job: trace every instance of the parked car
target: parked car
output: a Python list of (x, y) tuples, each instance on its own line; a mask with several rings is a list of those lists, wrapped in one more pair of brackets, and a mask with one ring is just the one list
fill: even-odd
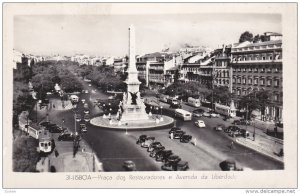
[(234, 120), (232, 124), (237, 125), (250, 125), (250, 122), (244, 119), (239, 119), (241, 120)]
[(85, 114), (84, 116), (84, 120), (87, 122), (91, 120), (90, 119), (89, 114)]
[(134, 162), (130, 160), (126, 160), (128, 161), (124, 161), (123, 166), (123, 168), (127, 171), (136, 171), (136, 166)]
[(164, 163), (161, 168), (162, 170), (173, 171), (185, 171), (189, 169), (188, 162), (186, 161), (180, 161), (177, 163), (168, 162), (170, 163)]
[(169, 137), (170, 139), (173, 135), (173, 139), (180, 139), (181, 137), (182, 136), (186, 133), (183, 131), (175, 131), (171, 133)]
[(182, 137), (181, 135), (180, 142), (185, 143), (187, 143), (191, 141), (192, 140), (192, 136), (190, 135), (183, 135)]
[(58, 141), (74, 141), (75, 140), (75, 136), (71, 133), (62, 133), (64, 134), (60, 134), (58, 137)]
[(230, 126), (224, 129), (225, 134), (226, 133), (230, 133), (232, 131), (240, 130), (240, 128), (236, 126)]
[(81, 121), (81, 115), (80, 114), (76, 114), (75, 118), (77, 122)]
[(140, 135), (139, 139), (137, 140), (136, 144), (140, 144), (144, 143), (147, 137), (147, 135)]
[(240, 129), (240, 131), (239, 131), (241, 136), (245, 138), (249, 137), (250, 135), (250, 133), (245, 129)]
[(154, 142), (152, 143), (151, 143), (147, 150), (149, 152), (153, 151), (154, 148), (155, 150), (155, 148), (163, 145), (159, 142)]
[(161, 151), (160, 151), (156, 154), (155, 159), (156, 157), (156, 161), (162, 161), (169, 156), (173, 154), (174, 153), (170, 150), (163, 150)]
[(47, 130), (51, 133), (62, 133), (63, 132), (62, 128), (58, 126), (55, 124), (50, 124), (52, 125), (48, 125), (46, 128), (46, 130)]
[(163, 159), (162, 161), (167, 163), (171, 162), (172, 163), (177, 163), (182, 160), (181, 159), (179, 156), (173, 154), (171, 155), (170, 155)]
[(148, 148), (152, 142), (153, 143), (155, 141), (155, 137), (147, 137), (143, 143), (142, 142), (141, 147), (146, 148)]
[(206, 127), (206, 126), (203, 120), (197, 120), (195, 123), (195, 125), (201, 128), (202, 127)]
[(181, 128), (177, 127), (172, 127), (170, 131), (169, 130), (169, 134), (170, 134), (175, 131), (181, 131)]
[(204, 112), (202, 115), (206, 117), (211, 117), (211, 114), (208, 112)]
[(46, 121), (39, 123), (39, 125), (45, 127), (51, 124), (49, 121)]
[(226, 127), (222, 124), (220, 124), (215, 127), (213, 128), (217, 131), (223, 131), (225, 128)]
[(150, 157), (156, 157), (156, 154), (161, 151), (166, 149), (165, 148), (164, 146), (159, 146), (155, 148), (150, 152)]
[(87, 129), (86, 124), (82, 123), (80, 125), (80, 131), (83, 133), (87, 132)]

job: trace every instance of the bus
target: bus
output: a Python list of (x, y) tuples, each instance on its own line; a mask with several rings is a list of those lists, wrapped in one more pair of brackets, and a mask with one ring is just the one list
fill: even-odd
[(42, 131), (39, 136), (39, 149), (40, 153), (50, 153), (52, 150), (52, 140), (51, 133), (47, 130), (42, 130)]
[(189, 112), (185, 110), (181, 109), (175, 109), (175, 116), (181, 118), (185, 121), (192, 120), (192, 113)]
[(200, 100), (198, 99), (194, 99), (196, 98), (189, 97), (188, 100), (188, 105), (190, 105), (194, 107), (200, 107), (201, 105)]
[(232, 117), (236, 117), (236, 109), (234, 108), (228, 107), (230, 106), (223, 105), (216, 103), (215, 104), (215, 112), (223, 115)]

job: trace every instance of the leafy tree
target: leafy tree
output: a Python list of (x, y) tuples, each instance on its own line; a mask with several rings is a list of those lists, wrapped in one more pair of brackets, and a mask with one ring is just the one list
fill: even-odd
[(253, 42), (255, 43), (259, 42), (261, 39), (260, 35), (258, 33), (255, 37), (254, 35)]
[(36, 149), (38, 145), (38, 141), (30, 137), (25, 136), (21, 136), (16, 139), (13, 144), (13, 171), (16, 172), (36, 172), (36, 165), (39, 160), (40, 159), (39, 154)]
[(245, 108), (247, 112), (248, 118), (246, 119), (250, 119), (253, 110), (259, 110), (263, 113), (266, 107), (270, 105), (271, 101), (271, 95), (269, 91), (265, 91), (264, 90), (260, 91), (255, 91), (247, 95), (242, 97), (239, 102), (240, 108)]
[(242, 33), (239, 39), (239, 43), (241, 43), (247, 41), (252, 42), (253, 40), (253, 34), (248, 31), (244, 31), (246, 32)]

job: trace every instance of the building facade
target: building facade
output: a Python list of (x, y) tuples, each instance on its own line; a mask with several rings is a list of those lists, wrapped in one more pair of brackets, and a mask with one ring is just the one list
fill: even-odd
[(214, 52), (215, 57), (214, 66), (214, 76), (215, 74), (214, 81), (214, 85), (217, 86), (224, 86), (230, 88), (231, 79), (230, 70), (231, 51), (231, 49), (232, 48), (223, 46), (223, 48), (221, 49), (216, 49)]
[(274, 40), (270, 36), (269, 39), (270, 41), (254, 43), (244, 43), (240, 45), (231, 48), (232, 59), (231, 63), (232, 71), (232, 92), (238, 96), (236, 97), (240, 97), (256, 91), (266, 90), (270, 91), (272, 99), (271, 100), (271, 105), (264, 110), (260, 112), (260, 118), (263, 120), (269, 120), (282, 121), (282, 115), (283, 94), (282, 83), (282, 40), (278, 39), (278, 34), (276, 34), (276, 39)]

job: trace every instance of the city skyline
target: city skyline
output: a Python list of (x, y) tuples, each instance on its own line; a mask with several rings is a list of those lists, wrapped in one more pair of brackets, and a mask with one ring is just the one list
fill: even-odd
[(281, 15), (277, 14), (176, 14), (164, 15), (77, 15), (73, 16), (67, 15), (59, 15), (15, 16), (14, 21), (14, 48), (22, 52), (37, 55), (60, 55), (71, 56), (77, 54), (84, 54), (100, 56), (124, 56), (128, 54), (128, 28), (131, 24), (135, 26), (136, 30), (137, 54), (142, 54), (154, 52), (167, 48), (173, 51), (178, 49), (186, 43), (197, 46), (205, 46), (214, 49), (219, 47), (223, 44), (230, 44), (238, 42), (240, 34), (246, 31), (250, 31), (254, 36), (269, 31), (281, 33)]

